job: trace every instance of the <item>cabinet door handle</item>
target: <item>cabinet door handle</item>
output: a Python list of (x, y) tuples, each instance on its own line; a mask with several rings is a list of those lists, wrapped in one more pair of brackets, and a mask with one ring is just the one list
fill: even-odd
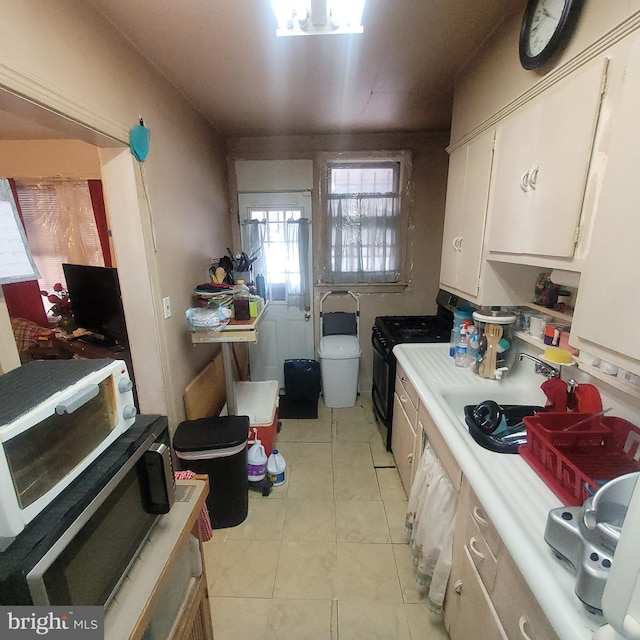
[(471, 550), (480, 560), (484, 560), (485, 558), (484, 554), (477, 548), (477, 544), (478, 542), (477, 538), (473, 537), (472, 537), (469, 542), (469, 546)]
[(459, 251), (458, 244), (459, 236), (453, 239), (452, 244), (454, 251), (458, 252)]
[(539, 168), (540, 167), (536, 166), (534, 167), (533, 167), (529, 174), (528, 183), (531, 188), (534, 189), (536, 188), (537, 180), (538, 176)]
[(487, 520), (483, 518), (480, 514), (479, 508), (476, 506), (474, 506), (472, 513), (474, 520), (481, 526), (485, 528), (488, 524)]
[(460, 235), (457, 239), (457, 251), (461, 252), (462, 251), (462, 247), (463, 237), (461, 236)]
[(523, 191), (526, 192), (529, 190), (529, 170), (522, 175), (521, 180), (520, 186)]
[(525, 630), (525, 626), (528, 622), (527, 618), (524, 614), (520, 616), (518, 626), (519, 624), (519, 629), (523, 639), (526, 640), (532, 640), (530, 636), (527, 634)]
[(404, 395), (402, 394), (399, 396), (401, 403), (405, 404), (408, 402), (408, 398)]
[(413, 453), (409, 453), (407, 456), (407, 461), (408, 459), (409, 464), (412, 464), (413, 460)]
[(462, 594), (462, 580), (458, 580), (454, 583), (453, 590), (454, 594), (457, 596), (461, 596)]

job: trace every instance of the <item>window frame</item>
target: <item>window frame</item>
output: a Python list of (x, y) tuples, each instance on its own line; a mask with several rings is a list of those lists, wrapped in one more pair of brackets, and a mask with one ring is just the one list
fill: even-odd
[[(406, 287), (408, 230), (410, 215), (409, 209), (410, 201), (412, 159), (410, 150), (395, 150), (393, 151), (378, 151), (339, 153), (319, 153), (316, 159), (319, 186), (320, 220), (319, 247), (323, 258), (318, 261), (315, 279), (319, 285), (338, 289), (343, 288), (385, 288), (393, 290)], [(392, 164), (399, 164), (398, 189), (398, 222), (399, 254), (396, 282), (332, 282), (327, 278), (330, 271), (331, 249), (328, 245), (329, 218), (328, 211), (330, 197), (329, 190), (329, 170), (333, 165), (358, 166), (371, 165), (382, 166)]]

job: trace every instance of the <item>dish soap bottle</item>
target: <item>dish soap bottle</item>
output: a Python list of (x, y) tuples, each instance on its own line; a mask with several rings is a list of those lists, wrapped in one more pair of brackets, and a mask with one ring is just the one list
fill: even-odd
[(248, 287), (244, 284), (244, 280), (239, 279), (233, 290), (233, 296), (234, 316), (235, 320), (250, 320), (250, 295)]
[(469, 366), (468, 349), (466, 333), (464, 326), (460, 330), (460, 338), (456, 344), (454, 358), (455, 366), (464, 368)]

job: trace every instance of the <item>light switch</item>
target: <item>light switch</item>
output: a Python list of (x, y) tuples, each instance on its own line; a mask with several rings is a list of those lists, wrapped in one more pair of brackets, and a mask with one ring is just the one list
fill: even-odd
[(164, 314), (164, 318), (166, 319), (170, 318), (172, 314), (170, 297), (164, 297), (162, 300)]

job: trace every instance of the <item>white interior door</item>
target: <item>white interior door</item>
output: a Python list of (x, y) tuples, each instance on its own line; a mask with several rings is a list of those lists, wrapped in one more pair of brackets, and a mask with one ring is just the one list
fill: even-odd
[[(251, 380), (278, 380), (280, 388), (284, 388), (284, 360), (289, 359), (314, 359), (314, 351), (311, 230), (311, 193), (307, 191), (287, 193), (242, 193), (238, 195), (243, 250), (257, 251), (258, 247), (250, 246), (252, 235), (249, 229), (251, 223), (259, 222), (262, 241), (258, 259), (254, 264), (253, 279), (260, 273), (265, 277), (266, 291), (269, 306), (260, 326), (258, 343), (249, 345)], [(307, 269), (301, 269), (297, 243), (293, 241), (288, 226), (299, 220), (308, 225), (309, 241), (304, 257)], [(305, 279), (309, 293), (307, 308), (300, 308), (300, 281)]]

